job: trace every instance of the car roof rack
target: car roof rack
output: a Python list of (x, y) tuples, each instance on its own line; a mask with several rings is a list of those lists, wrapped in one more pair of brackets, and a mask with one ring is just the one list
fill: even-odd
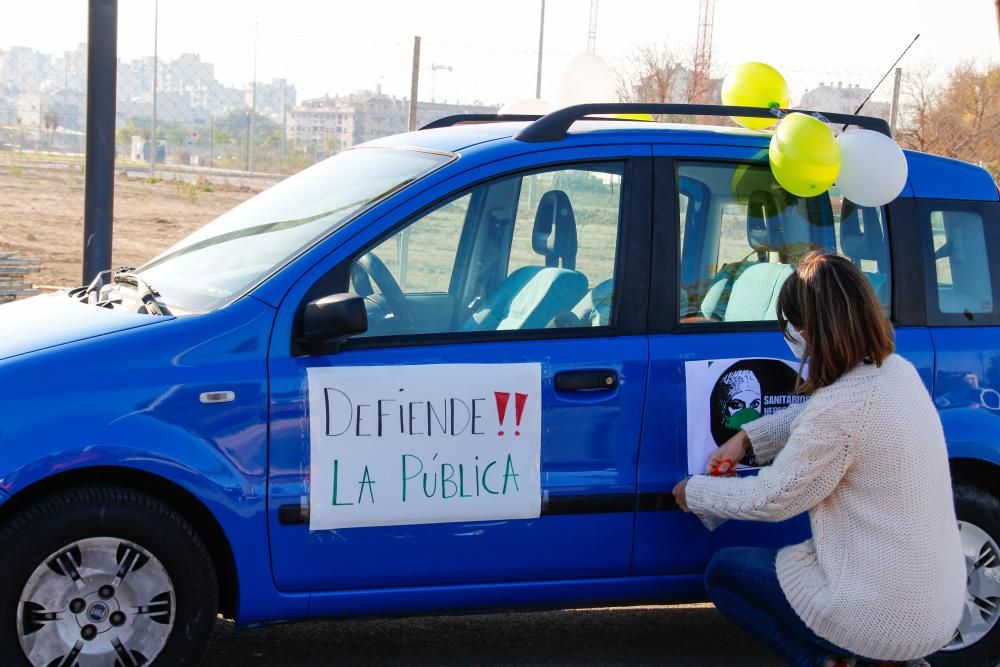
[(512, 122), (535, 121), (544, 116), (536, 114), (532, 115), (518, 114), (459, 114), (443, 117), (435, 120), (419, 128), (419, 131), (453, 126), (463, 124), (473, 124), (495, 122)]
[(468, 123), (519, 121), (533, 121), (513, 138), (530, 143), (556, 141), (564, 139), (570, 127), (577, 121), (594, 114), (646, 114), (725, 117), (734, 116), (765, 118), (779, 118), (791, 112), (804, 113), (838, 125), (851, 125), (875, 131), (891, 137), (890, 127), (884, 119), (867, 116), (806, 110), (716, 105), (658, 103), (590, 103), (561, 108), (543, 116), (533, 115), (463, 114), (450, 116), (436, 120), (420, 129), (432, 129)]

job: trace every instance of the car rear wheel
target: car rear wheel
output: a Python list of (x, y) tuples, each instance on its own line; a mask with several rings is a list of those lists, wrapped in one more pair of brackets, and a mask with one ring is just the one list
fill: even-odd
[(936, 667), (991, 667), (1000, 663), (1000, 499), (976, 487), (956, 484), (955, 491), (956, 510), (966, 563), (967, 579), (966, 603), (960, 624), (951, 643), (929, 660)]
[(0, 531), (0, 651), (0, 655), (14, 657), (16, 664), (46, 667), (69, 665), (76, 667), (137, 667), (150, 664), (193, 665), (200, 660), (214, 625), (218, 604), (218, 587), (211, 558), (202, 540), (183, 518), (162, 502), (133, 490), (116, 487), (80, 487), (49, 496), (21, 512)]

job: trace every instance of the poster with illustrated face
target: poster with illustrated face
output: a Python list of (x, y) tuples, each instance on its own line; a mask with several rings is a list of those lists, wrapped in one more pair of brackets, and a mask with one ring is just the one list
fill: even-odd
[(309, 503), (310, 531), (356, 527), (537, 518), (540, 514), (541, 368), (538, 364), (460, 364), (308, 368), (310, 451)]
[[(689, 474), (704, 474), (707, 459), (716, 449), (739, 431), (744, 424), (781, 410), (793, 404), (805, 401), (807, 397), (795, 394), (795, 387), (798, 374), (798, 363), (772, 358), (752, 358), (744, 359), (702, 360), (685, 362), (687, 413), (687, 453)], [(755, 465), (756, 461), (743, 461), (748, 465)]]

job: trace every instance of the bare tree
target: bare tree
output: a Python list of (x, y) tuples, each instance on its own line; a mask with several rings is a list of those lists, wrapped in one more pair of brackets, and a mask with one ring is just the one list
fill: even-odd
[(688, 101), (688, 81), (691, 71), (677, 55), (665, 45), (648, 43), (638, 47), (628, 61), (623, 71), (619, 72), (619, 94), (622, 101), (660, 103)]
[(1000, 175), (1000, 65), (991, 65), (984, 68), (972, 63), (965, 63), (952, 70), (944, 79), (936, 83), (929, 67), (909, 75), (904, 90), (906, 103), (903, 109), (903, 121), (897, 139), (905, 147), (984, 164), (996, 175)]
[(916, 70), (909, 71), (905, 74), (902, 90), (904, 100), (900, 122), (900, 127), (896, 134), (897, 141), (905, 147), (926, 152), (935, 142), (935, 129), (932, 118), (939, 103), (940, 93), (939, 86), (933, 83), (932, 67), (926, 66)]

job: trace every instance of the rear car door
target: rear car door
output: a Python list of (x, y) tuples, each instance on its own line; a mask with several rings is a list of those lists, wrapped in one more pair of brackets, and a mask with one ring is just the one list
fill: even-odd
[[(894, 218), (903, 216), (902, 212), (856, 206), (835, 192), (807, 199), (788, 194), (773, 180), (765, 152), (749, 148), (655, 146), (654, 252), (650, 309), (650, 376), (639, 463), (639, 502), (634, 573), (645, 574), (701, 572), (714, 550), (730, 544), (779, 546), (806, 537), (809, 525), (802, 516), (778, 525), (732, 521), (711, 534), (694, 518), (678, 511), (669, 492), (687, 473), (702, 473), (707, 455), (737, 431), (741, 424), (803, 400), (793, 394), (798, 366), (777, 329), (775, 305), (779, 289), (801, 257), (814, 248), (845, 255), (868, 276), (878, 296), (897, 324), (897, 346), (916, 365), (929, 385), (934, 355), (925, 326), (907, 326), (894, 297), (910, 278), (896, 279), (893, 264), (909, 267), (917, 253), (915, 237), (890, 244)], [(692, 159), (685, 155), (704, 155), (708, 150), (714, 156)], [(902, 265), (891, 251), (904, 255)]]
[(955, 458), (989, 458), (997, 461), (1000, 440), (1000, 343), (1000, 202), (939, 199), (919, 199), (916, 208), (917, 223), (923, 244), (927, 315), (936, 353), (934, 396), (940, 412), (951, 454)]
[[(433, 191), (350, 240), (304, 280), (309, 283), (280, 314), (270, 359), (271, 411), (269, 522), (274, 575), (279, 588), (288, 592), (598, 577), (627, 575), (631, 556), (638, 442), (646, 387), (647, 347), (643, 333), (649, 257), (650, 165), (648, 146), (624, 146), (595, 159), (593, 149), (562, 150), (557, 159), (543, 154), (483, 177), (467, 176), (447, 192)], [(364, 297), (368, 303), (369, 333), (345, 343), (336, 353), (305, 353), (294, 348), (294, 321), (304, 302), (346, 290)]]

